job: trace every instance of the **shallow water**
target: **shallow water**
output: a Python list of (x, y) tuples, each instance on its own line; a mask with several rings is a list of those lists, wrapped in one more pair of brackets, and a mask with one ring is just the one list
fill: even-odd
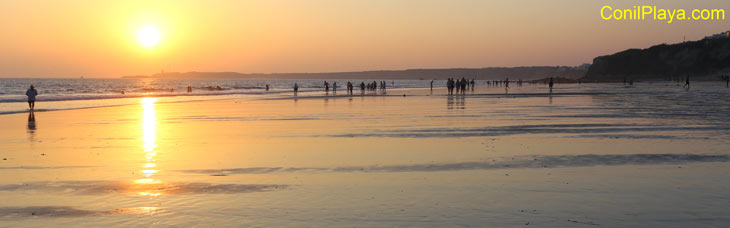
[[(0, 114), (20, 113), (28, 111), (25, 93), (29, 86), (33, 84), (39, 93), (37, 100), (45, 104), (42, 108), (36, 108), (36, 111), (47, 111), (137, 104), (139, 98), (148, 97), (155, 97), (160, 98), (159, 102), (176, 102), (240, 98), (273, 97), (285, 94), (290, 96), (294, 83), (298, 83), (300, 94), (305, 95), (324, 90), (323, 80), (305, 79), (184, 79), (158, 78), (136, 78), (82, 79), (60, 78), (56, 79), (48, 78), (0, 78)], [(388, 88), (426, 88), (430, 81), (422, 80), (392, 80), (387, 83)], [(327, 80), (331, 85), (337, 82), (340, 92), (344, 92), (345, 85), (349, 81), (356, 83), (362, 82), (366, 83), (375, 81), (370, 79), (356, 80)], [(187, 91), (188, 86), (192, 88), (192, 92)], [(269, 85), (269, 90), (264, 89)]]
[(372, 227), (395, 226), (424, 227), (595, 227), (725, 227), (730, 225), (730, 171), (729, 89), (710, 83), (698, 83), (688, 92), (673, 84), (657, 83), (627, 87), (617, 84), (558, 85), (551, 95), (543, 85), (512, 87), (506, 95), (503, 88), (480, 88), (463, 96), (447, 96), (442, 89), (395, 89), (383, 94), (371, 92), (356, 97), (310, 92), (292, 98), (291, 93), (219, 100), (175, 102), (161, 98), (127, 98), (133, 104), (108, 107), (34, 113), (32, 121), (28, 113), (0, 115), (0, 206), (0, 227), (88, 226), (161, 227), (219, 226), (314, 227)]

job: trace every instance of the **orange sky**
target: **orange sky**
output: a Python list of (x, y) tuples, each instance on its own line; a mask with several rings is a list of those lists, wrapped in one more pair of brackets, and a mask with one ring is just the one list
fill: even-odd
[[(609, 54), (629, 48), (645, 48), (653, 44), (681, 42), (684, 35), (689, 40), (696, 40), (711, 34), (729, 30), (726, 21), (687, 21), (670, 23), (655, 21), (603, 21), (599, 12), (603, 5), (628, 8), (634, 5), (656, 5), (661, 8), (711, 8), (730, 9), (730, 0), (707, 1), (615, 1), (559, 0), (555, 1), (497, 0), (431, 0), (245, 1), (97, 1), (77, 0), (55, 1), (8, 1), (0, 3), (0, 77), (116, 77), (124, 75), (151, 74), (161, 71), (232, 71), (249, 73), (354, 71), (388, 69), (547, 65), (577, 65), (591, 62), (593, 57)], [(159, 27), (163, 36), (158, 46), (148, 49), (139, 43), (136, 36), (139, 29), (150, 24)]]

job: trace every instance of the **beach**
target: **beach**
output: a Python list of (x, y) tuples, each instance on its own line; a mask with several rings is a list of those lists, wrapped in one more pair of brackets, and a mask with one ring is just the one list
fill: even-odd
[[(272, 227), (627, 227), (725, 227), (730, 225), (730, 181), (730, 116), (730, 90), (713, 82), (699, 82), (690, 91), (668, 82), (629, 86), (618, 84), (560, 84), (551, 94), (544, 85), (514, 86), (507, 92), (501, 87), (480, 86), (464, 95), (446, 95), (446, 88), (397, 88), (348, 96), (343, 88), (335, 94), (312, 90), (295, 96), (282, 85), (276, 95), (227, 95), (212, 99), (180, 99), (161, 96), (140, 96), (110, 105), (30, 112), (13, 111), (0, 117), (0, 227), (91, 227), (110, 226), (143, 227), (241, 226)], [(41, 100), (35, 106), (44, 110)]]

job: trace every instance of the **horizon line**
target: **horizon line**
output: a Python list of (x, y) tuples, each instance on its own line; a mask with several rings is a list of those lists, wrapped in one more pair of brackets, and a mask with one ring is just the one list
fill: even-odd
[(187, 71), (183, 72), (179, 71), (174, 71), (166, 72), (162, 71), (155, 73), (146, 75), (142, 74), (133, 75), (101, 76), (97, 75), (93, 76), (86, 76), (82, 75), (78, 76), (14, 76), (0, 76), (0, 78), (6, 79), (49, 78), (62, 78), (71, 79), (86, 78), (93, 79), (116, 78), (150, 77), (160, 74), (175, 73), (173, 74), (196, 73), (226, 73), (248, 75), (265, 75), (288, 74), (325, 74), (348, 73), (382, 72), (410, 71), (411, 70), (474, 70), (496, 68), (527, 68), (550, 67), (561, 68), (559, 67), (578, 68), (584, 65), (590, 65), (593, 63), (584, 63), (576, 66), (564, 65), (540, 65), (500, 66), (474, 67), (462, 67), (440, 68), (417, 68), (395, 69), (366, 70), (354, 71), (345, 71), (301, 72), (273, 72), (269, 73), (253, 72), (220, 71)]

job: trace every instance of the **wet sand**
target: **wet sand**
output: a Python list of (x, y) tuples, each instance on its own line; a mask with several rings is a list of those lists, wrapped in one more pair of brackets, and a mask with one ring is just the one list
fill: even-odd
[(481, 89), (463, 96), (447, 96), (442, 90), (414, 89), (388, 91), (388, 96), (377, 95), (348, 97), (343, 91), (334, 96), (314, 93), (264, 98), (166, 103), (164, 99), (142, 98), (136, 105), (45, 112), (9, 114), (0, 116), (0, 222), (7, 227), (77, 226), (169, 226), (366, 227), (401, 226), (432, 227), (507, 227), (530, 226), (546, 227), (633, 226), (650, 227), (729, 226), (730, 128), (727, 115), (727, 91), (718, 89), (665, 93), (666, 87), (614, 91), (601, 85), (594, 89), (568, 88), (548, 94), (539, 87), (515, 87), (505, 96), (502, 88)]

